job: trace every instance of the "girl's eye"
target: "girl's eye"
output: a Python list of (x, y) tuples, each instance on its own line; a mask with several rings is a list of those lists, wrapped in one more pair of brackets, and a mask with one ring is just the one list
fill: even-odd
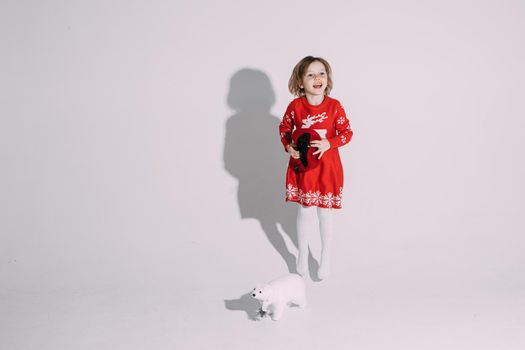
[(313, 74), (309, 73), (310, 74), (307, 74), (308, 79), (309, 78), (313, 77)]
[(319, 73), (320, 76), (324, 76), (325, 74), (325, 72), (323, 72)]

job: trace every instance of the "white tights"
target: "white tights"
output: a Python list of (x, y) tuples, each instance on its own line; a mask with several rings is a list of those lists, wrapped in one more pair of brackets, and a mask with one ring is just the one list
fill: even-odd
[(297, 272), (303, 276), (308, 275), (308, 257), (309, 255), (308, 240), (311, 235), (312, 231), (316, 229), (316, 224), (318, 221), (322, 244), (322, 248), (321, 261), (318, 273), (318, 277), (322, 279), (326, 278), (330, 272), (330, 259), (332, 248), (333, 226), (332, 214), (332, 209), (316, 207), (308, 207), (300, 206), (297, 218), (298, 246), (299, 251), (297, 265)]

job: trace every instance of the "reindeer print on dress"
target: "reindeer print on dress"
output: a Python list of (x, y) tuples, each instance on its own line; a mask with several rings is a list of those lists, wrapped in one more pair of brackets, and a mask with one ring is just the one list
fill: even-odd
[(317, 123), (321, 123), (325, 120), (328, 119), (327, 113), (323, 111), (323, 113), (316, 115), (313, 116), (309, 115), (304, 119), (303, 119), (301, 128), (311, 128), (311, 126)]

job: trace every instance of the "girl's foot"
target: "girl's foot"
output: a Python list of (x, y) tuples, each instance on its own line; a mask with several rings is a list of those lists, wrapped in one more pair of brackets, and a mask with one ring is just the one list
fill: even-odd
[(327, 278), (330, 274), (330, 268), (329, 264), (325, 262), (326, 263), (322, 263), (318, 271), (318, 278), (322, 280)]
[(309, 271), (307, 261), (302, 261), (306, 259), (303, 259), (299, 258), (297, 264), (297, 268), (296, 266), (297, 271), (301, 276), (306, 277)]

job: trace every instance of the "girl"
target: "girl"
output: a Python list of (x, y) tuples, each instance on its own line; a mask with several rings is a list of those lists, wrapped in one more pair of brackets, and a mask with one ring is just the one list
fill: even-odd
[(308, 233), (314, 228), (317, 215), (322, 242), (322, 250), (321, 261), (318, 273), (320, 279), (326, 278), (330, 271), (330, 258), (332, 242), (332, 209), (340, 209), (341, 205), (343, 182), (343, 170), (339, 155), (338, 147), (347, 144), (351, 140), (353, 133), (343, 108), (339, 101), (328, 96), (333, 86), (331, 68), (328, 62), (322, 58), (318, 57), (306, 56), (294, 68), (288, 84), (290, 92), (297, 97), (288, 106), (279, 127), (281, 141), (286, 151), (295, 159), (300, 159), (300, 154), (292, 140), (292, 133), (299, 129), (309, 129), (319, 135), (320, 140), (311, 141), (310, 146), (318, 149), (313, 153), (320, 159), (319, 165), (301, 172), (289, 165), (286, 176), (286, 201), (296, 202), (300, 204), (297, 220), (298, 242), (298, 249), (297, 272), (304, 277), (308, 272)]

